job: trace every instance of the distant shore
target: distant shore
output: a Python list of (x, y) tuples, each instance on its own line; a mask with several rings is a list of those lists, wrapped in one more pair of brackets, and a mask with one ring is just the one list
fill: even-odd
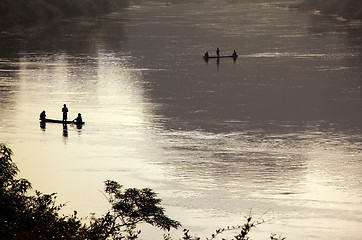
[(296, 7), (302, 9), (316, 9), (322, 13), (329, 14), (335, 14), (349, 20), (362, 20), (362, 0), (302, 0), (301, 2), (294, 5), (291, 7)]
[(2, 0), (0, 3), (0, 31), (5, 30), (11, 27), (19, 25), (28, 25), (36, 22), (53, 20), (53, 19), (66, 17), (91, 16), (112, 12), (128, 5), (128, 0), (73, 0), (69, 1), (65, 0), (20, 0), (16, 1), (10, 0)]

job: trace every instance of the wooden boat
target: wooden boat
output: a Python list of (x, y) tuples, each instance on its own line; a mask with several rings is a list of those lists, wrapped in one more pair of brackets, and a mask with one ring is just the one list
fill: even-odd
[(217, 59), (222, 58), (231, 58), (235, 59), (239, 56), (237, 55), (232, 55), (218, 56), (214, 56), (210, 55), (212, 56), (204, 56), (203, 55), (204, 59), (208, 59), (217, 58)]
[(47, 122), (51, 123), (55, 123), (70, 124), (82, 125), (86, 123), (85, 122), (81, 122), (80, 124), (80, 122), (72, 121), (64, 121), (60, 120), (50, 119), (44, 118), (46, 119), (40, 119), (42, 123), (47, 123)]

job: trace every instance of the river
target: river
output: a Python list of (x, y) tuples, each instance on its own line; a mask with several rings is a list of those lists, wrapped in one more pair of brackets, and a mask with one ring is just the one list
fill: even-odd
[[(362, 234), (362, 89), (362, 23), (288, 8), (292, 0), (196, 1), (166, 1), (134, 1), (123, 11), (102, 17), (64, 20), (15, 29), (0, 33), (0, 141), (7, 144), (14, 152), (14, 159), (20, 170), (20, 177), (27, 178), (37, 190), (46, 193), (57, 192), (57, 203), (67, 203), (62, 212), (71, 213), (76, 209), (81, 217), (103, 214), (109, 206), (102, 192), (105, 179), (116, 180), (125, 187), (152, 188), (162, 200), (167, 215), (179, 221), (195, 235), (208, 238), (217, 228), (242, 224), (250, 211), (253, 217), (268, 221), (252, 231), (252, 239), (268, 239), (271, 233), (283, 234), (288, 239), (359, 239)], [(38, 118), (41, 111), (45, 109), (48, 118), (61, 119), (62, 104), (67, 104), (71, 120), (80, 112), (86, 124), (80, 129), (70, 124), (65, 130), (61, 124), (48, 123), (45, 127), (40, 127)], [(235, 48), (239, 55), (236, 61), (229, 58), (203, 60), (202, 56), (207, 50), (212, 56), (218, 46), (222, 55), (230, 55)], [(162, 239), (162, 234), (144, 226), (143, 239)], [(172, 236), (181, 237), (182, 231), (171, 231)], [(237, 232), (228, 232), (225, 236), (229, 239)]]

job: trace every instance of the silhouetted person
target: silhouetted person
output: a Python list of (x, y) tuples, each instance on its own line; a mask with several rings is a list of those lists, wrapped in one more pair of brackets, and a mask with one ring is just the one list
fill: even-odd
[(83, 120), (82, 122), (82, 118), (81, 113), (78, 113), (77, 119), (76, 117), (73, 121), (74, 121), (77, 125), (82, 124)]
[(65, 103), (62, 109), (63, 115), (63, 121), (64, 123), (67, 119), (68, 107), (67, 109), (66, 105)]
[(234, 49), (232, 56), (235, 58), (238, 56), (235, 50)]
[(216, 53), (218, 57), (220, 56), (220, 52), (219, 48), (217, 48)]
[(208, 62), (209, 58), (209, 54), (207, 51), (204, 55), (204, 61), (207, 62)]
[(45, 111), (43, 110), (40, 115), (40, 118), (38, 118), (42, 121), (45, 121), (46, 115)]

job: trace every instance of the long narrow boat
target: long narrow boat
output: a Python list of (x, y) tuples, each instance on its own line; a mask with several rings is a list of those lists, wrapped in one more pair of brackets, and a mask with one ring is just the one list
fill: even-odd
[(46, 122), (53, 123), (71, 124), (81, 125), (85, 124), (85, 122), (81, 122), (80, 124), (80, 122), (72, 121), (64, 121), (60, 120), (50, 119), (44, 118), (46, 119), (41, 120), (41, 122), (46, 123)]
[(204, 56), (205, 59), (216, 58), (234, 58), (235, 59), (239, 56), (237, 55), (228, 55), (224, 56)]
[(234, 59), (234, 62), (238, 56), (239, 55), (228, 55), (226, 56), (204, 56), (205, 61), (206, 61), (212, 58), (220, 59), (221, 58), (230, 58)]

